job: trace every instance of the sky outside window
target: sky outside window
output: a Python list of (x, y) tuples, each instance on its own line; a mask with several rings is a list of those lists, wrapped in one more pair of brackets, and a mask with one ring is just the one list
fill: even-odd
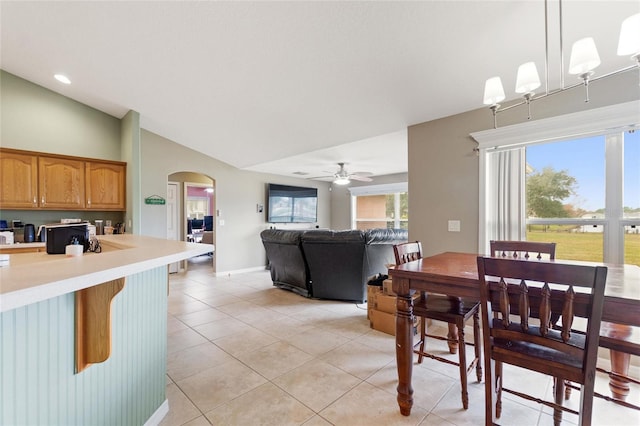
[(565, 204), (571, 204), (575, 207), (590, 212), (605, 208), (605, 142), (604, 135), (582, 139), (528, 146), (526, 150), (526, 160), (528, 165), (533, 168), (534, 173), (539, 173), (546, 167), (551, 167), (557, 172), (564, 171), (576, 180), (575, 190), (576, 194), (568, 199), (561, 202)]
[(640, 131), (636, 131), (632, 133), (626, 132), (624, 136), (624, 171), (625, 175), (623, 196), (624, 198), (624, 206), (636, 211), (635, 213), (627, 210), (623, 214), (624, 217), (640, 217), (640, 211), (637, 211), (640, 207)]

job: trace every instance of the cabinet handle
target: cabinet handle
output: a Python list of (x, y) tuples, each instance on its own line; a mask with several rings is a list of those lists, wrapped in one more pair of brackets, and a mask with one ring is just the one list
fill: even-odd
[(35, 195), (33, 199), (33, 204), (34, 206), (37, 205), (37, 199)]
[(41, 204), (44, 205), (45, 203), (45, 198), (43, 195), (41, 199)]
[(91, 205), (91, 201), (89, 198), (87, 201), (87, 205), (91, 206), (89, 205)]

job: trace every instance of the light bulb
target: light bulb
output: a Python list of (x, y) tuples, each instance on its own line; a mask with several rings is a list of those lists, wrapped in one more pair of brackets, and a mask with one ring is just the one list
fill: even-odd
[(66, 76), (62, 74), (55, 74), (54, 77), (55, 79), (64, 84), (68, 84), (67, 85), (71, 83), (70, 79)]

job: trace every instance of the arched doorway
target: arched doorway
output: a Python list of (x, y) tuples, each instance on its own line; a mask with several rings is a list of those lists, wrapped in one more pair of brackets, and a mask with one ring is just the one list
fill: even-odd
[[(186, 171), (171, 173), (168, 177), (169, 193), (172, 187), (175, 192), (175, 214), (170, 213), (172, 206), (168, 207), (168, 238), (176, 239), (184, 241), (201, 242), (216, 244), (216, 195), (215, 180), (201, 173)], [(212, 272), (216, 271), (216, 256), (215, 252), (184, 261), (183, 269), (192, 265), (212, 267)], [(174, 234), (173, 238), (169, 234)]]

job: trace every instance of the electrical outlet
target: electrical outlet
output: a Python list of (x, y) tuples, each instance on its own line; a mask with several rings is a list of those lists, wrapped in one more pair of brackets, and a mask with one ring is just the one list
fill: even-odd
[(461, 222), (458, 220), (449, 220), (448, 223), (448, 231), (451, 232), (460, 232), (460, 230)]

